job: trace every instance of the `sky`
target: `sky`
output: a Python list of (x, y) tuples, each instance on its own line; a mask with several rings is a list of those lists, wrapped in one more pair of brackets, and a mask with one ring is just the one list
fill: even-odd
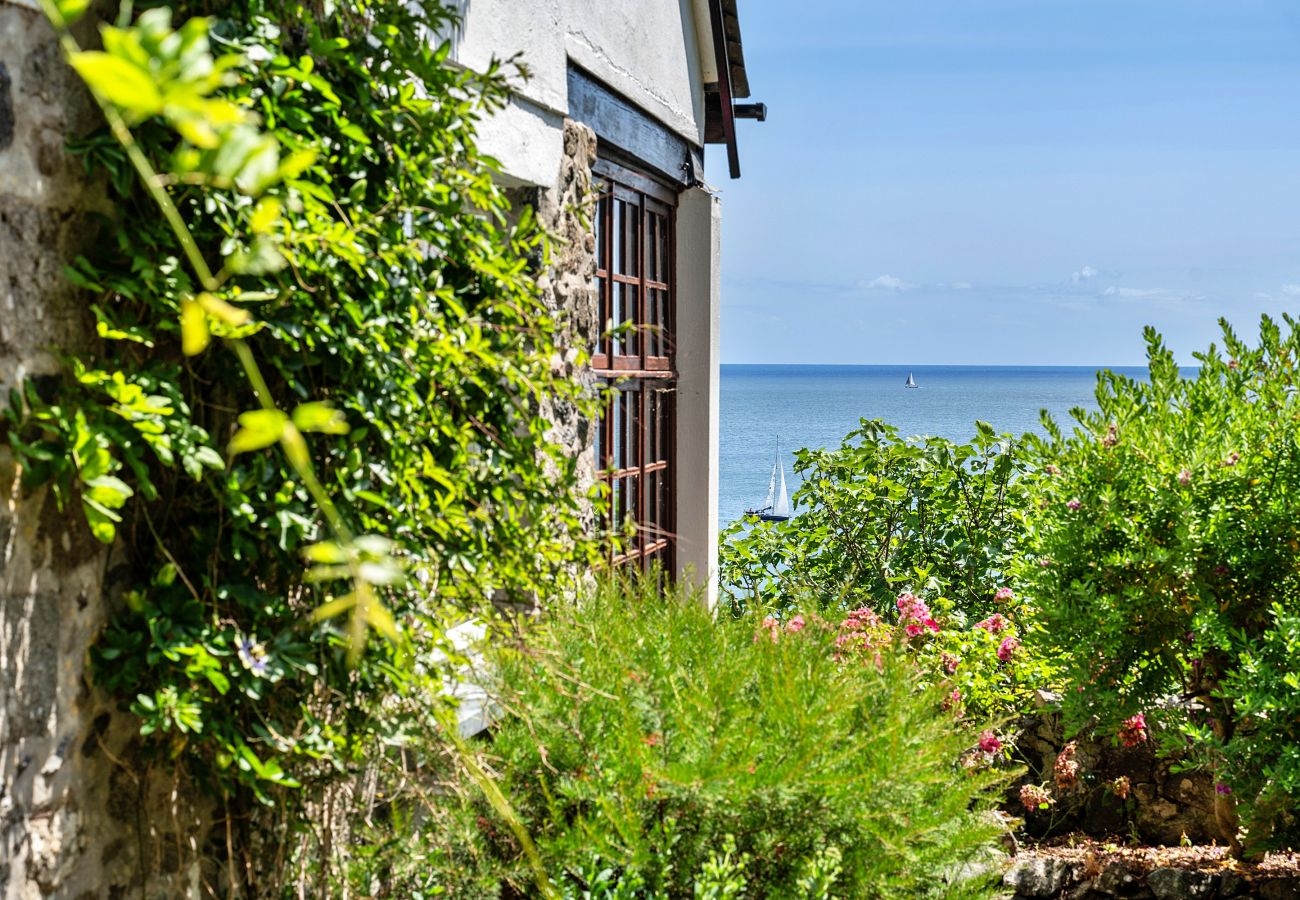
[(1295, 0), (802, 0), (749, 0), (739, 8), (752, 99), (769, 105), (767, 122), (738, 121), (742, 179), (728, 179), (724, 147), (709, 146), (705, 176), (723, 195), (723, 363), (1129, 365), (1144, 362), (1143, 325), (1155, 325), (1183, 362), (1217, 338), (1219, 316), (1249, 335), (1261, 314), (1300, 310), (1300, 3)]

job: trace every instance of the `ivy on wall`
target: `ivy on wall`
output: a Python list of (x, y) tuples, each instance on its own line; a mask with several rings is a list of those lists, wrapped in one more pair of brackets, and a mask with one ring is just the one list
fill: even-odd
[[(22, 466), (25, 487), (48, 486), (70, 512), (78, 506), (94, 536), (115, 546), (111, 579), (116, 608), (94, 652), (96, 679), (139, 715), (148, 746), (183, 764), (220, 798), (285, 803), (286, 788), (330, 781), (447, 712), (436, 699), (453, 655), (445, 640), (446, 625), (496, 596), (552, 592), (574, 565), (591, 559), (573, 458), (537, 411), (544, 398), (590, 415), (593, 402), (562, 365), (564, 326), (542, 301), (534, 278), (548, 256), (546, 237), (529, 210), (511, 211), (475, 144), (475, 122), (508, 97), (501, 66), (476, 74), (448, 63), (449, 11), (388, 0), (351, 3), (327, 14), (316, 4), (268, 1), (215, 5), (216, 17), (184, 19), (158, 7), (102, 30), (103, 52), (77, 48), (63, 29), (85, 11), (84, 0), (64, 0), (47, 8), (72, 62), (103, 107), (108, 126), (72, 148), (108, 185), (113, 210), (102, 218), (96, 251), (71, 261), (66, 276), (85, 289), (98, 340), (68, 357), (67, 376), (52, 398), (27, 387), (12, 392), (0, 434)], [(368, 626), (387, 639), (364, 642)]]

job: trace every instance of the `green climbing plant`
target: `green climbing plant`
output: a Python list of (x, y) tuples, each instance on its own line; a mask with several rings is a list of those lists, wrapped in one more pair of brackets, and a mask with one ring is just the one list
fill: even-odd
[(121, 600), (94, 651), (97, 680), (139, 716), (148, 745), (186, 767), (225, 802), (286, 803), (284, 789), (328, 783), (447, 714), (440, 693), (459, 657), (445, 637), (448, 624), (482, 612), (488, 599), (547, 592), (592, 553), (574, 461), (540, 410), (560, 402), (589, 415), (593, 401), (572, 375), (585, 358), (535, 284), (549, 257), (546, 235), (528, 208), (512, 209), (475, 144), (475, 122), (508, 96), (500, 65), (479, 74), (450, 64), (443, 34), (453, 19), (441, 5), (368, 0), (325, 14), (312, 4), (263, 0), (236, 5), (122, 12), (116, 24), (101, 28), (102, 50), (79, 47), (68, 29), (87, 10), (84, 0), (49, 0), (45, 6), (68, 58), (103, 110), (106, 127), (72, 145), (89, 171), (105, 180), (111, 202), (91, 251), (68, 262), (67, 277), (85, 291), (97, 341), (67, 352), (67, 375), (52, 392), (27, 384), (11, 393), (0, 438), (14, 451), (27, 489), (48, 486), (60, 504), (78, 504), (94, 537), (115, 544), (114, 596)]

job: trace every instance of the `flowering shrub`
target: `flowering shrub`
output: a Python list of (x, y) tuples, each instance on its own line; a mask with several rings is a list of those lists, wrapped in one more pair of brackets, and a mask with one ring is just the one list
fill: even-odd
[(1049, 791), (1040, 785), (1028, 784), (1021, 787), (1019, 797), (1021, 803), (1027, 811), (1035, 811), (1047, 809), (1053, 805), (1054, 801)]
[(1074, 722), (1094, 718), (1126, 746), (1157, 739), (1165, 751), (1189, 751), (1232, 792), (1216, 795), (1225, 836), (1237, 840), (1236, 806), (1250, 848), (1300, 840), (1300, 695), (1295, 648), (1300, 645), (1300, 459), (1300, 395), (1296, 379), (1300, 334), (1289, 316), (1283, 329), (1265, 317), (1257, 347), (1246, 346), (1224, 323), (1225, 355), (1214, 347), (1197, 356), (1201, 369), (1185, 378), (1157, 334), (1148, 330), (1149, 384), (1104, 372), (1097, 387), (1098, 413), (1076, 415), (1080, 426), (1068, 437), (1049, 422), (1051, 437), (1035, 448), (1039, 473), (1031, 480), (1036, 509), (1019, 572), (1020, 587), (1041, 610), (1044, 638), (1061, 653), (1073, 685), (1064, 696)]
[(884, 422), (866, 420), (838, 449), (797, 451), (795, 470), (803, 475), (803, 484), (793, 497), (797, 514), (787, 522), (738, 521), (722, 537), (720, 581), (724, 598), (735, 610), (820, 606), (848, 609), (867, 605), (883, 615), (901, 585), (918, 584), (930, 595), (945, 595), (965, 614), (984, 615), (1013, 598), (1002, 577), (1016, 532), (1024, 495), (1015, 476), (1023, 467), (1019, 445), (981, 421), (971, 442), (962, 444), (935, 437), (906, 439)]
[[(606, 883), (638, 886), (635, 896), (869, 897), (990, 896), (973, 862), (997, 831), (985, 815), (998, 774), (983, 767), (964, 771), (953, 763), (973, 742), (915, 677), (910, 662), (891, 646), (901, 630), (867, 610), (848, 615), (842, 625), (811, 616), (715, 618), (696, 597), (661, 596), (654, 589), (609, 589), (574, 606), (561, 606), (527, 634), (526, 647), (496, 656), (492, 689), (506, 714), (483, 753), (484, 765), (494, 771), (563, 896), (602, 896), (586, 874), (598, 856)], [(500, 885), (501, 896), (529, 886), (523, 851), (495, 811), (469, 791), (445, 791), (418, 840), (398, 839), (406, 855), (419, 848), (408, 882), (385, 882), (383, 896), (408, 896), (436, 885), (459, 897), (467, 883)], [(739, 892), (710, 894), (701, 886), (709, 873), (743, 858)]]

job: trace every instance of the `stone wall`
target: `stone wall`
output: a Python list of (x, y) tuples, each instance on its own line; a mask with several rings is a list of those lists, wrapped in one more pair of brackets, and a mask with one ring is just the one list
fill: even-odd
[[(197, 895), (200, 881), (192, 838), (205, 832), (205, 823), (185, 802), (194, 792), (167, 771), (143, 766), (134, 755), (136, 724), (91, 687), (86, 652), (106, 620), (105, 583), (111, 560), (106, 548), (92, 539), (75, 498), (61, 511), (48, 491), (23, 489), (14, 459), (0, 440), (0, 900), (43, 898), (183, 897)], [(0, 404), (10, 388), (26, 380), (47, 393), (57, 385), (60, 367), (55, 348), (85, 347), (93, 334), (85, 298), (60, 276), (63, 264), (97, 239), (100, 226), (90, 211), (101, 204), (102, 192), (85, 180), (80, 163), (65, 152), (66, 139), (96, 127), (98, 116), (75, 74), (63, 64), (55, 37), (42, 15), (31, 4), (0, 0)], [(94, 40), (93, 22), (79, 27), (81, 40)]]
[[(589, 126), (565, 119), (563, 130), (563, 151), (554, 184), (542, 187), (512, 188), (507, 191), (516, 210), (529, 205), (551, 237), (549, 266), (539, 267), (538, 281), (546, 306), (555, 314), (562, 330), (558, 343), (566, 351), (552, 359), (554, 372), (595, 391), (595, 378), (589, 365), (580, 365), (577, 360), (594, 346), (601, 327), (593, 282), (596, 270), (596, 250), (592, 224), (596, 195), (593, 188), (592, 167), (596, 159), (596, 136)], [(542, 402), (541, 414), (553, 424), (549, 436), (566, 449), (566, 455), (577, 462), (579, 483), (584, 490), (596, 481), (594, 448), (595, 424), (571, 404), (548, 398)], [(589, 534), (597, 527), (592, 507), (586, 504), (583, 511), (583, 525)]]
[[(1119, 747), (1110, 736), (1084, 735), (1073, 741), (1073, 761), (1078, 765), (1074, 784), (1063, 787), (1056, 782), (1056, 762), (1066, 744), (1060, 715), (1049, 706), (1036, 715), (1027, 717), (1019, 723), (1016, 751), (1028, 772), (1008, 793), (1006, 808), (1025, 818), (1025, 832), (1038, 838), (1075, 832), (1096, 837), (1135, 837), (1152, 845), (1177, 845), (1185, 839), (1196, 843), (1225, 842), (1215, 815), (1213, 781), (1205, 772), (1176, 772), (1177, 760), (1157, 758), (1150, 740), (1134, 747)], [(1047, 786), (1054, 800), (1049, 809), (1026, 811), (1018, 801), (1019, 786), (1032, 783)], [(1128, 797), (1120, 797), (1114, 787), (1115, 779), (1128, 778)]]
[(1007, 900), (1108, 900), (1122, 897), (1131, 900), (1216, 900), (1220, 898), (1263, 898), (1267, 900), (1300, 900), (1300, 878), (1291, 859), (1268, 859), (1257, 865), (1230, 865), (1224, 848), (1176, 850), (1149, 849), (1141, 850), (1108, 849), (1094, 845), (1021, 856), (1013, 861), (1003, 877)]

